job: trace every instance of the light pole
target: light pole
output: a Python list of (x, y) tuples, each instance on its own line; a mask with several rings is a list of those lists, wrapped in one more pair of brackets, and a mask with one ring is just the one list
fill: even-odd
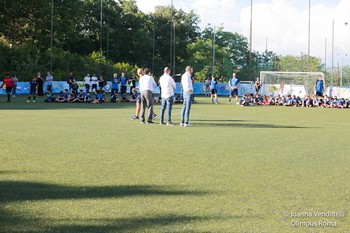
[(153, 27), (151, 28), (153, 33), (152, 48), (152, 71), (153, 73), (156, 71), (154, 71), (155, 51), (155, 30)]
[(170, 68), (173, 72), (174, 74), (174, 70), (172, 69), (173, 59), (172, 61), (173, 57), (173, 0), (171, 0), (171, 15), (170, 30), (171, 28), (170, 33)]
[(212, 75), (214, 75), (215, 69), (215, 46), (216, 40), (215, 42), (216, 38), (216, 26), (214, 26), (213, 31), (213, 39), (212, 48), (213, 46), (212, 50), (213, 48), (212, 55)]
[(253, 4), (252, 0), (251, 1), (251, 6), (250, 23), (250, 32), (249, 49), (249, 80), (252, 81), (252, 20), (253, 8)]
[(50, 74), (52, 71), (52, 66), (54, 65), (52, 65), (53, 47), (53, 10), (54, 6), (53, 4), (53, 0), (51, 0), (51, 23), (50, 38)]
[(309, 65), (310, 61), (310, 38), (311, 22), (311, 0), (309, 0), (309, 9), (308, 24), (308, 50), (307, 65), (307, 72), (310, 72), (310, 63)]
[(103, 23), (102, 25), (103, 15), (103, 0), (101, 0), (100, 11), (100, 57), (99, 55), (100, 64), (101, 66), (102, 61), (103, 60), (101, 60), (103, 56), (102, 55), (102, 35), (103, 31), (102, 33), (103, 27), (102, 29)]

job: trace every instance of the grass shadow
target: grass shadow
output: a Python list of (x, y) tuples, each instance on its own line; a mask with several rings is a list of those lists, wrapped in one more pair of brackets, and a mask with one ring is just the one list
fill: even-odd
[[(196, 223), (204, 224), (206, 222), (225, 219), (228, 217), (202, 216), (193, 216), (172, 214), (158, 215), (147, 217), (140, 217), (140, 216), (125, 218), (103, 218), (85, 219), (81, 218), (67, 219), (45, 218), (36, 217), (19, 214), (13, 212), (0, 209), (0, 232), (12, 233), (29, 232), (43, 233), (50, 232), (58, 232), (73, 233), (82, 232), (86, 233), (105, 232), (119, 232), (123, 233), (128, 232), (146, 232), (150, 231), (165, 232), (173, 232), (174, 228), (185, 230), (188, 232), (194, 232), (185, 228), (190, 228), (189, 224)], [(245, 218), (242, 216), (238, 218)]]
[(208, 192), (196, 191), (180, 190), (173, 187), (144, 185), (131, 185), (109, 186), (68, 186), (35, 182), (17, 181), (0, 181), (0, 203), (3, 203), (19, 201), (53, 200), (62, 199), (81, 199), (104, 198), (117, 198), (133, 196), (149, 196), (154, 195), (165, 196), (188, 195), (204, 195)]
[(310, 127), (296, 126), (283, 125), (265, 124), (252, 124), (228, 123), (219, 123), (222, 121), (204, 122), (197, 122), (197, 120), (194, 120), (193, 123), (195, 127), (218, 127), (218, 128), (222, 127), (227, 128), (227, 127), (238, 128), (256, 128), (281, 129), (301, 129), (308, 128)]

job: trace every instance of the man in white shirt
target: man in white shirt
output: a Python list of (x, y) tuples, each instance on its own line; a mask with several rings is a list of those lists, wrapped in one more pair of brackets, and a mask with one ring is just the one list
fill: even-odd
[(83, 82), (85, 86), (86, 92), (86, 93), (90, 92), (90, 80), (91, 82), (90, 74), (87, 74), (84, 79)]
[(187, 66), (184, 73), (181, 78), (181, 83), (183, 90), (183, 105), (181, 113), (181, 121), (180, 126), (188, 127), (192, 126), (189, 123), (189, 118), (192, 101), (193, 95), (193, 86), (191, 77), (191, 73), (192, 69), (191, 66)]
[(146, 123), (145, 120), (145, 111), (147, 106), (148, 112), (147, 119), (147, 124), (153, 124), (154, 122), (152, 121), (153, 115), (153, 103), (154, 99), (153, 95), (153, 91), (156, 84), (153, 77), (151, 76), (150, 75), (150, 69), (146, 68), (144, 70), (144, 75), (140, 77), (139, 84), (139, 88), (141, 96), (141, 123), (144, 124)]
[(160, 112), (160, 125), (165, 125), (164, 118), (164, 114), (166, 107), (167, 109), (167, 123), (166, 125), (172, 126), (174, 125), (171, 120), (171, 115), (172, 107), (174, 99), (174, 90), (176, 86), (174, 79), (170, 76), (170, 68), (165, 66), (164, 70), (164, 74), (160, 77), (159, 82), (161, 90), (161, 94), (162, 104)]
[(96, 92), (97, 88), (98, 78), (97, 77), (94, 73), (93, 76), (92, 75), (90, 83), (91, 85), (91, 91), (92, 93), (95, 89)]

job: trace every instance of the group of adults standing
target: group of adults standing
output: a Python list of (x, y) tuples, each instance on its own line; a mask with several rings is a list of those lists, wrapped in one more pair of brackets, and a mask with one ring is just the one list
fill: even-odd
[[(1, 89), (4, 85), (6, 87), (7, 101), (7, 102), (11, 102), (11, 94), (13, 96), (12, 97), (16, 97), (17, 84), (19, 80), (15, 74), (11, 77), (10, 73), (5, 73), (5, 78), (3, 82), (0, 87)], [(38, 72), (36, 76), (34, 76), (32, 80), (29, 83), (29, 87), (31, 91), (34, 84), (35, 88), (35, 93), (29, 93), (36, 95), (36, 92), (38, 96), (44, 96), (44, 85), (45, 79), (41, 76), (41, 72)], [(50, 88), (51, 90), (52, 86), (52, 83), (53, 77), (49, 71), (47, 74), (46, 80), (48, 89)]]
[[(139, 84), (140, 97), (141, 105), (141, 124), (154, 124), (153, 120), (154, 112), (153, 108), (154, 98), (153, 91), (155, 86), (157, 85), (154, 79), (150, 74), (151, 70), (147, 68), (144, 68), (143, 73), (139, 73), (140, 77)], [(176, 87), (175, 81), (170, 75), (171, 71), (169, 67), (164, 67), (164, 74), (160, 77), (159, 81), (159, 85), (161, 90), (161, 101), (162, 101), (160, 113), (160, 125), (164, 125), (173, 126), (174, 124), (172, 121), (172, 107), (174, 100), (174, 91)], [(181, 112), (180, 122), (180, 126), (186, 127), (190, 127), (189, 121), (192, 102), (194, 91), (193, 93), (192, 70), (192, 66), (187, 66), (184, 73), (181, 78), (181, 83), (183, 91), (183, 104)], [(165, 124), (165, 111), (167, 111), (167, 121)], [(146, 108), (148, 112), (146, 117)]]

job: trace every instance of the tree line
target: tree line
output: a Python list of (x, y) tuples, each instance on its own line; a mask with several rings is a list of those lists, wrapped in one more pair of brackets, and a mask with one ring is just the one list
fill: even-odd
[[(137, 67), (151, 67), (156, 77), (161, 75), (165, 66), (171, 67), (173, 74), (182, 73), (186, 65), (190, 64), (194, 67), (198, 81), (202, 81), (212, 75), (213, 63), (213, 47), (215, 51), (214, 75), (227, 80), (231, 75), (233, 71), (239, 72), (239, 77), (243, 80), (250, 80), (259, 75), (260, 70), (299, 71), (306, 71), (305, 60), (307, 56), (279, 56), (272, 51), (252, 51), (252, 77), (249, 77), (249, 59), (248, 39), (239, 33), (226, 31), (223, 27), (214, 28), (209, 25), (201, 31), (199, 27), (200, 17), (193, 12), (186, 12), (181, 9), (173, 9), (169, 6), (159, 6), (151, 13), (144, 13), (138, 9), (135, 0), (2, 0), (0, 11), (0, 72), (7, 72), (15, 73), (23, 80), (28, 80), (38, 71), (44, 72), (52, 70), (55, 76), (55, 80), (65, 80), (69, 72), (74, 72), (76, 77), (83, 77), (88, 73), (100, 74), (110, 76), (115, 72), (125, 71), (129, 75), (136, 72)], [(320, 58), (313, 57), (309, 59), (309, 71), (323, 71), (323, 66)]]

